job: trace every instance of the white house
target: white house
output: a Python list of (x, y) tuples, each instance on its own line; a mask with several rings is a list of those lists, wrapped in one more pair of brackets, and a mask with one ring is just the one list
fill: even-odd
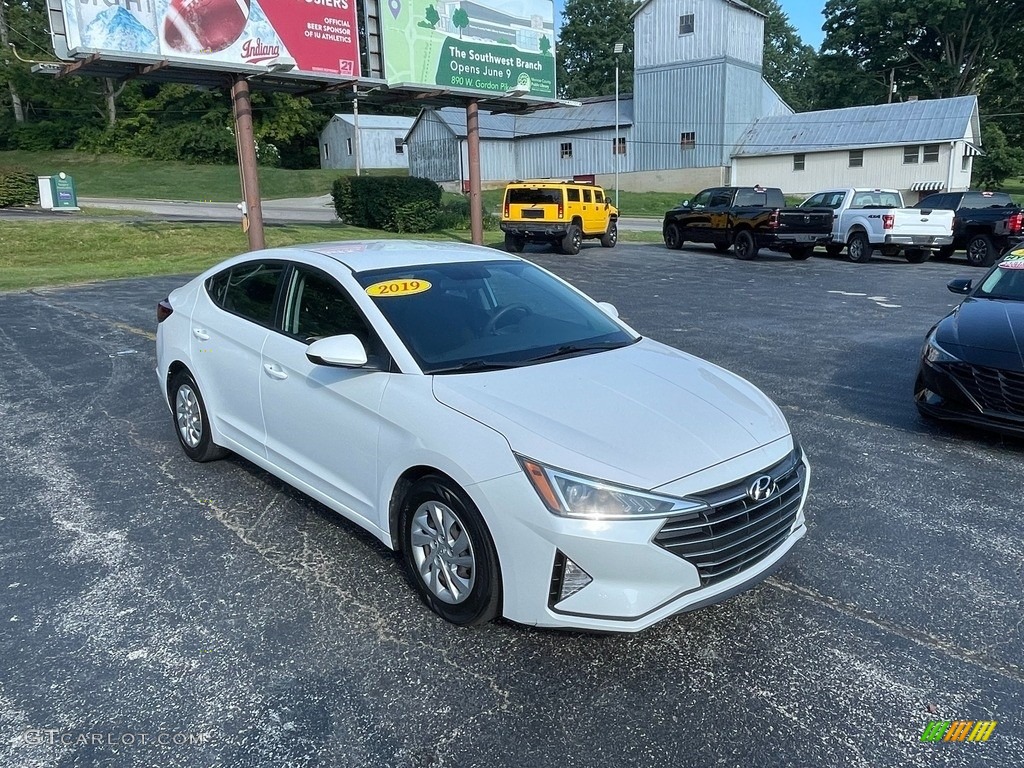
[(909, 203), (935, 191), (964, 191), (970, 186), (973, 157), (981, 154), (978, 104), (975, 95), (955, 98), (908, 102), (764, 117), (754, 122), (744, 133), (732, 157), (732, 183), (743, 186), (758, 184), (782, 188), (786, 194), (807, 194), (834, 187), (879, 187), (900, 189)]
[[(359, 115), (358, 120), (358, 137), (356, 129), (356, 117), (352, 114), (335, 114), (320, 134), (320, 157), (321, 169), (408, 169), (409, 165), (405, 142), (405, 138), (415, 119), (401, 116)], [(357, 152), (359, 162), (357, 167)]]

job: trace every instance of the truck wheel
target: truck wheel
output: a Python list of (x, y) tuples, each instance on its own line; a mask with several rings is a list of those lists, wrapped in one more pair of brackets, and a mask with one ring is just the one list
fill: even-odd
[(825, 246), (826, 253), (830, 256), (834, 257), (839, 256), (842, 252), (845, 246), (840, 243), (830, 243)]
[(733, 247), (736, 257), (741, 260), (753, 260), (757, 255), (759, 249), (750, 230), (742, 230), (736, 234)]
[(949, 259), (955, 251), (954, 247), (950, 245), (951, 246), (944, 246), (937, 251), (932, 252), (932, 260), (941, 261), (945, 261)]
[(849, 260), (856, 263), (863, 263), (870, 260), (873, 250), (871, 245), (868, 240), (866, 233), (859, 231), (852, 234), (847, 244), (847, 252)]
[(909, 263), (923, 263), (929, 259), (931, 252), (925, 249), (906, 249), (904, 252), (904, 256)]
[(791, 258), (795, 260), (806, 260), (811, 257), (814, 251), (814, 246), (802, 246), (793, 248), (790, 252)]
[(997, 253), (991, 239), (988, 235), (979, 234), (972, 237), (967, 244), (966, 249), (967, 260), (971, 265), (981, 267), (988, 267), (992, 265), (996, 259)]
[(683, 245), (682, 232), (677, 224), (671, 223), (664, 229), (664, 239), (666, 247), (673, 250), (679, 250)]
[(607, 248), (611, 248), (615, 246), (617, 242), (617, 222), (611, 222), (608, 229), (605, 234), (601, 236), (600, 241), (601, 246)]
[(504, 242), (506, 251), (513, 253), (520, 253), (524, 250), (525, 244), (525, 237), (514, 235), (506, 233)]
[(581, 247), (583, 236), (579, 226), (575, 224), (570, 224), (566, 234), (561, 242), (561, 247), (563, 252), (570, 255), (575, 255), (579, 253)]

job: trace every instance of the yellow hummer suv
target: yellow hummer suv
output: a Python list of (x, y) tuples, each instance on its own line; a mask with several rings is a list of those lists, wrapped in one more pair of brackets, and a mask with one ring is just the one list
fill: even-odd
[(551, 244), (566, 254), (578, 254), (583, 238), (599, 238), (603, 247), (611, 248), (616, 244), (618, 212), (601, 187), (587, 183), (546, 179), (511, 182), (505, 189), (500, 227), (505, 234), (505, 249), (514, 253), (521, 252), (527, 242), (542, 242)]

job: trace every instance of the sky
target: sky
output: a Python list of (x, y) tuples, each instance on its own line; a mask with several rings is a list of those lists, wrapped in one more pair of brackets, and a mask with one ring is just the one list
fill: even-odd
[[(803, 41), (816, 49), (820, 47), (823, 37), (821, 27), (824, 20), (822, 14), (824, 6), (824, 0), (780, 0), (780, 4), (789, 17), (791, 23), (797, 30)], [(561, 25), (563, 4), (563, 0), (554, 0), (555, 10), (555, 22), (557, 28)]]

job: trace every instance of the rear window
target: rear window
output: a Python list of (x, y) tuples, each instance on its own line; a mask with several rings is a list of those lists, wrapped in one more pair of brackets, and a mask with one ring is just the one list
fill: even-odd
[(507, 191), (506, 199), (508, 204), (529, 205), (558, 204), (562, 203), (562, 194), (560, 189), (556, 188), (512, 188)]
[(780, 190), (776, 188), (753, 188), (751, 189), (741, 189), (737, 190), (735, 198), (734, 205), (738, 207), (766, 207), (779, 208), (784, 207), (785, 203), (784, 198)]
[(850, 207), (862, 209), (867, 208), (898, 208), (902, 207), (901, 200), (897, 193), (885, 191), (874, 191), (870, 192), (859, 192), (855, 194), (852, 203)]
[(993, 192), (970, 192), (965, 194), (960, 208), (1010, 207), (1014, 205), (1013, 201), (1007, 193)]

